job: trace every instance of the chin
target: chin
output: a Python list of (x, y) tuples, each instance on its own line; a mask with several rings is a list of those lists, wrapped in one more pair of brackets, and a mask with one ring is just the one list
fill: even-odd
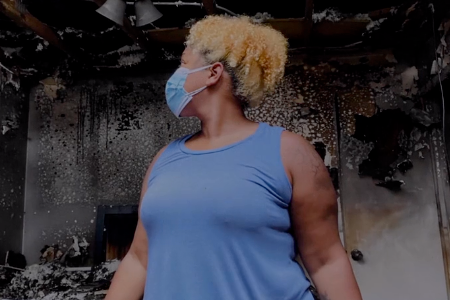
[(189, 117), (190, 116), (187, 110), (186, 109), (182, 109), (184, 110), (180, 113), (180, 117)]
[(194, 117), (195, 115), (195, 113), (193, 109), (192, 110), (192, 106), (190, 102), (181, 112), (180, 115), (180, 117)]

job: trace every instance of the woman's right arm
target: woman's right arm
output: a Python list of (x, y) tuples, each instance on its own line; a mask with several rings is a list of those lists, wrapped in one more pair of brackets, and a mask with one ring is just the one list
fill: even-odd
[[(133, 241), (128, 252), (120, 264), (114, 276), (105, 300), (141, 300), (144, 292), (148, 254), (148, 244), (147, 235), (140, 218), (140, 209), (139, 211), (139, 218)], [(140, 206), (147, 189), (147, 184), (154, 164), (166, 147), (163, 147), (154, 158), (147, 171), (142, 184), (140, 199)]]

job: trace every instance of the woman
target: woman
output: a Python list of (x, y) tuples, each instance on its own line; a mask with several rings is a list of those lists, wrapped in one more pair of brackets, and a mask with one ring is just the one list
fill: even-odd
[(167, 105), (177, 117), (195, 116), (201, 120), (202, 128), (199, 133), (174, 141), (159, 152), (148, 169), (142, 185), (139, 221), (131, 248), (116, 273), (106, 300), (139, 300), (144, 294), (144, 300), (313, 300), (310, 284), (294, 256), (299, 253), (306, 268), (322, 299), (341, 300), (362, 300), (361, 296), (345, 251), (341, 244), (338, 232), (336, 195), (327, 171), (319, 157), (309, 143), (297, 135), (263, 123), (257, 124), (245, 118), (242, 104), (260, 100), (264, 93), (272, 90), (282, 77), (287, 57), (287, 42), (280, 33), (268, 27), (254, 24), (247, 18), (233, 18), (214, 16), (202, 20), (192, 27), (181, 62), (181, 66), (168, 81), (166, 88)]

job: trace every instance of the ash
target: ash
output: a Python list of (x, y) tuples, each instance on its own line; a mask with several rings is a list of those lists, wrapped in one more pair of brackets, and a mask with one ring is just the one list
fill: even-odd
[(23, 271), (11, 270), (0, 267), (0, 284), (3, 283), (0, 287), (0, 298), (7, 299), (59, 300), (96, 300), (104, 298), (113, 276), (118, 267), (120, 261), (113, 260), (92, 268), (67, 268), (58, 262), (32, 265), (28, 267)]

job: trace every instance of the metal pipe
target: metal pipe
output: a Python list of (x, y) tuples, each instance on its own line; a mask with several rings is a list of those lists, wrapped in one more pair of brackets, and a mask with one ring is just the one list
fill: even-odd
[(223, 7), (216, 4), (216, 7), (221, 10), (226, 12), (233, 16), (237, 16), (239, 15)]
[(0, 68), (2, 68), (6, 70), (8, 72), (12, 74), (13, 74), (15, 73), (1, 63), (0, 64)]
[[(177, 2), (154, 2), (152, 3), (156, 6), (158, 5), (165, 6), (192, 6), (203, 7), (203, 3), (191, 2), (175, 1)], [(226, 8), (218, 5), (216, 3), (216, 8), (225, 12), (233, 16), (237, 16), (239, 15)], [(134, 5), (134, 2), (126, 2), (126, 4), (130, 5)]]
[(6, 268), (19, 271), (25, 271), (25, 269), (17, 268), (9, 266), (4, 265), (0, 265), (0, 268)]

